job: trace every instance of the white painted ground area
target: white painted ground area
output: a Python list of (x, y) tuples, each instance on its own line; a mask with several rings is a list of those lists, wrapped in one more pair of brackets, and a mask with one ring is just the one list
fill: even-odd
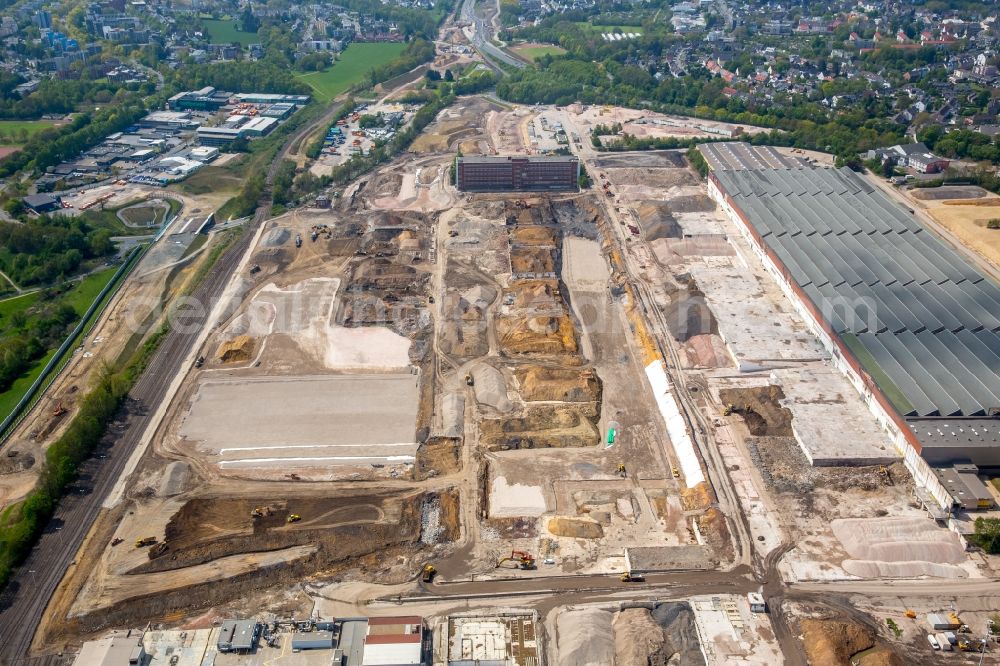
[(546, 505), (542, 488), (538, 486), (516, 484), (508, 485), (507, 478), (498, 475), (493, 482), (490, 497), (490, 516), (498, 517), (540, 516), (546, 512)]
[(340, 280), (335, 278), (311, 278), (285, 288), (270, 283), (261, 288), (253, 297), (246, 309), (229, 324), (224, 334), (227, 339), (243, 334), (259, 339), (275, 334), (286, 334), (305, 351), (330, 370), (402, 370), (410, 365), (409, 356), (410, 340), (387, 328), (377, 327), (348, 328), (334, 324)]
[(197, 443), (198, 449), (215, 458), (221, 468), (240, 468), (289, 466), (302, 467), (371, 463), (412, 463), (416, 450), (415, 435), (419, 376), (411, 374), (391, 375), (333, 375), (280, 378), (241, 378), (211, 379), (201, 384), (180, 430), (181, 437)]

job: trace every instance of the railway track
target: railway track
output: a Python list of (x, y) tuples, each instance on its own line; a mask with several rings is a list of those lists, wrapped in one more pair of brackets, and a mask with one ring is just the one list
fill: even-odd
[(0, 594), (0, 666), (54, 666), (65, 662), (58, 654), (31, 657), (29, 653), (35, 632), (52, 597), (100, 513), (103, 502), (115, 485), (132, 453), (138, 445), (177, 373), (184, 370), (182, 365), (206, 324), (211, 304), (219, 298), (254, 238), (257, 227), (270, 217), (272, 184), (280, 163), (296, 140), (307, 136), (337, 111), (338, 103), (327, 114), (291, 136), (277, 153), (269, 168), (264, 189), (253, 218), (238, 241), (225, 250), (191, 296), (204, 307), (184, 311), (183, 326), (172, 326), (154, 354), (145, 371), (132, 387), (120, 416), (107, 429), (100, 451), (81, 465), (78, 482), (62, 499), (41, 537)]

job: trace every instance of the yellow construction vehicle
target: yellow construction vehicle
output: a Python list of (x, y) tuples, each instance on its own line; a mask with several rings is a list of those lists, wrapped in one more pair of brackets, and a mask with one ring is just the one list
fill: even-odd
[(496, 562), (496, 567), (500, 567), (505, 563), (509, 561), (515, 562), (518, 568), (526, 570), (535, 569), (535, 557), (530, 553), (523, 551), (512, 550), (511, 555), (503, 557)]
[(885, 481), (887, 485), (893, 485), (893, 482), (890, 473), (888, 469), (885, 465), (880, 465), (878, 469), (879, 474)]
[(621, 582), (640, 582), (644, 580), (643, 575), (635, 574), (629, 571), (626, 571), (621, 574), (620, 578)]
[(251, 514), (251, 518), (259, 518), (267, 516), (271, 514), (271, 508), (268, 506), (259, 506), (252, 509)]
[(287, 517), (286, 522), (289, 523), (293, 523), (297, 522), (301, 520), (301, 516), (297, 514), (293, 513)]
[(905, 616), (908, 618), (912, 619), (916, 619), (917, 615), (915, 611), (911, 609), (907, 609), (905, 612)]
[(135, 543), (135, 548), (141, 548), (147, 546), (154, 545), (157, 541), (156, 537), (151, 536), (138, 539)]
[(736, 412), (736, 407), (732, 404), (727, 404), (724, 410), (722, 415), (727, 416), (731, 415)]
[(617, 472), (621, 478), (625, 478), (627, 477), (627, 473), (626, 468), (624, 464), (619, 464), (617, 470)]
[(435, 567), (430, 564), (426, 564), (423, 568), (422, 572), (421, 577), (422, 582), (431, 584), (437, 572)]
[(680, 477), (680, 473), (677, 467), (671, 467), (671, 471), (673, 478), (678, 478)]

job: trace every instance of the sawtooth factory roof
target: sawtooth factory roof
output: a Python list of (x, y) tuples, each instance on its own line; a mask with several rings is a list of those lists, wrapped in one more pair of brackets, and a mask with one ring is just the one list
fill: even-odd
[(903, 416), (985, 416), (1000, 406), (1000, 287), (876, 188), (849, 169), (803, 168), (716, 171), (715, 178), (817, 309), (854, 354)]

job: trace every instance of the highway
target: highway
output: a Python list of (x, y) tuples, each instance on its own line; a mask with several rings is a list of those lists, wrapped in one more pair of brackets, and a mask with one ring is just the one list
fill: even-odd
[(494, 66), (498, 73), (503, 74), (503, 69), (495, 65), (497, 61), (501, 62), (519, 69), (526, 67), (527, 63), (514, 57), (494, 44), (491, 40), (491, 33), (485, 22), (475, 14), (475, 0), (465, 0), (462, 6), (461, 15), (461, 21), (469, 23), (471, 33), (470, 37), (473, 46), (488, 63)]
[(0, 666), (51, 663), (52, 659), (29, 659), (28, 654), (35, 631), (51, 598), (74, 559), (101, 510), (102, 503), (116, 483), (132, 453), (138, 445), (177, 373), (185, 370), (182, 365), (206, 323), (211, 304), (219, 298), (250, 245), (258, 226), (271, 215), (271, 185), (281, 161), (298, 138), (309, 135), (321, 124), (330, 120), (340, 105), (336, 104), (323, 116), (292, 135), (276, 155), (269, 168), (264, 191), (255, 214), (240, 238), (223, 253), (192, 295), (196, 302), (206, 306), (179, 312), (181, 326), (172, 326), (147, 366), (146, 370), (133, 386), (121, 415), (108, 428), (100, 451), (81, 466), (79, 479), (72, 490), (61, 500), (52, 519), (41, 537), (0, 595)]

